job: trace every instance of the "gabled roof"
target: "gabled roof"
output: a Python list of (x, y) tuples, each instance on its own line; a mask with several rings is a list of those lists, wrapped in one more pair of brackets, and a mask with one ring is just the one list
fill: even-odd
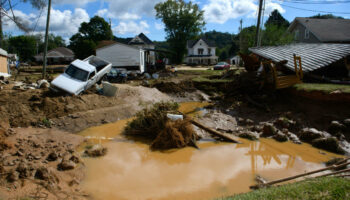
[[(71, 50), (65, 47), (59, 47), (48, 51), (47, 55), (48, 54), (49, 54), (52, 53), (50, 54), (62, 55), (62, 57), (74, 57), (74, 52)], [(41, 53), (35, 56), (36, 57), (42, 57), (43, 55), (43, 53)]]
[(342, 44), (320, 43), (300, 43), (296, 44), (287, 45), (279, 46), (270, 46), (249, 48), (249, 50), (255, 54), (267, 59), (269, 59), (275, 62), (279, 62), (284, 60), (288, 60), (286, 67), (294, 71), (294, 54), (301, 57), (302, 67), (304, 72), (309, 72), (325, 67), (342, 59), (350, 54), (350, 44)]
[(5, 51), (5, 50), (0, 48), (0, 55), (3, 56), (7, 57), (8, 55), (7, 51)]
[(139, 48), (134, 46), (118, 42), (114, 41), (112, 41), (114, 42), (108, 45), (102, 46), (104, 47), (96, 48), (96, 51), (112, 47), (116, 45), (120, 45), (125, 47), (139, 50)]
[(128, 43), (129, 45), (142, 44), (150, 45), (154, 44), (145, 34), (141, 33), (140, 34), (136, 36)]
[(96, 49), (98, 49), (111, 45), (116, 43), (116, 41), (112, 40), (102, 40), (104, 41), (100, 41), (96, 47)]
[(288, 29), (288, 31), (292, 31), (297, 24), (299, 23), (303, 25), (305, 27), (312, 33), (322, 42), (350, 42), (350, 20), (348, 19), (325, 19), (307, 18), (297, 17), (292, 23)]
[(216, 47), (216, 46), (215, 42), (209, 40), (203, 37), (201, 38), (200, 38), (196, 40), (191, 40), (187, 41), (187, 46), (188, 48), (192, 48), (198, 41), (202, 40), (210, 47)]

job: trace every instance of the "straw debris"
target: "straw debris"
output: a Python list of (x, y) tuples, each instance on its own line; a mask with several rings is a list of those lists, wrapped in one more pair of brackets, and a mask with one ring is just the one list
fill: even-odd
[(142, 138), (146, 139), (151, 141), (151, 149), (156, 150), (165, 150), (175, 148), (182, 148), (188, 146), (195, 146), (195, 141), (199, 138), (193, 129), (190, 120), (180, 120), (172, 121), (166, 117), (168, 112), (173, 114), (178, 113), (177, 109), (179, 107), (177, 103), (167, 102), (155, 103), (152, 107), (143, 109), (143, 110), (136, 114), (136, 117), (133, 121), (129, 123), (125, 130), (124, 134), (128, 136)]

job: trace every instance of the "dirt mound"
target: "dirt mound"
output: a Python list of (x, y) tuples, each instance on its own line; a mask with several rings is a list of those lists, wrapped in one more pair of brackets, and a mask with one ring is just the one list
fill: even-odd
[(196, 89), (193, 84), (194, 83), (188, 82), (182, 82), (178, 83), (170, 82), (161, 82), (153, 85), (153, 87), (154, 87), (161, 91), (161, 92), (168, 93), (178, 94), (182, 94), (186, 92), (192, 92), (196, 91)]
[[(12, 127), (44, 126), (49, 127), (54, 124), (52, 120), (78, 113), (92, 111), (105, 108), (124, 107), (129, 106), (128, 110), (130, 111), (128, 116), (119, 116), (114, 113), (112, 118), (106, 120), (111, 121), (115, 121), (119, 118), (125, 118), (130, 117), (143, 107), (141, 105), (158, 102), (163, 100), (167, 101), (171, 98), (154, 88), (135, 87), (124, 85), (116, 85), (118, 89), (117, 95), (114, 97), (108, 97), (96, 94), (92, 90), (86, 93), (78, 96), (70, 96), (62, 94), (58, 94), (51, 92), (47, 89), (39, 89), (22, 91), (14, 90), (10, 86), (5, 89), (0, 91), (0, 119), (8, 121)], [(83, 119), (88, 122), (100, 117), (99, 122), (104, 119), (105, 115), (100, 115), (92, 116), (95, 114), (90, 112), (88, 117)], [(74, 118), (80, 118), (78, 115)], [(72, 121), (69, 117), (67, 120)], [(95, 126), (99, 124), (91, 124)]]
[(162, 102), (154, 104), (151, 108), (146, 108), (136, 114), (136, 118), (131, 122), (127, 126), (124, 133), (126, 136), (130, 136), (134, 138), (139, 138), (146, 139), (151, 142), (151, 148), (155, 150), (164, 150), (174, 148), (182, 148), (186, 146), (193, 146), (195, 138), (197, 140), (197, 136), (192, 127), (189, 121), (183, 120), (172, 121), (167, 117), (167, 113), (176, 113), (178, 108), (178, 103), (169, 103)]

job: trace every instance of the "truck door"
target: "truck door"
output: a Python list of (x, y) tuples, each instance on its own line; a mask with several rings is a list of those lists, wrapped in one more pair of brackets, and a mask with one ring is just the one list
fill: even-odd
[(145, 51), (144, 50), (140, 50), (140, 73), (144, 73), (145, 71)]

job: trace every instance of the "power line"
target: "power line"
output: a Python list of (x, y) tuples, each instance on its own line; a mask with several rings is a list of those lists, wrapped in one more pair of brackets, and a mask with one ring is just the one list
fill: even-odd
[(350, 14), (349, 12), (338, 12), (326, 11), (314, 10), (301, 8), (287, 5), (282, 4), (284, 5), (281, 6), (285, 7), (289, 7), (289, 8), (301, 10), (313, 12), (320, 13), (336, 14)]
[(349, 0), (345, 0), (341, 1), (340, 0), (332, 1), (327, 1), (323, 0), (319, 1), (310, 1), (294, 0), (287, 0), (289, 1), (281, 0), (276, 0), (284, 3), (291, 3), (295, 4), (293, 3), (302, 4), (345, 4), (350, 3), (350, 1)]

